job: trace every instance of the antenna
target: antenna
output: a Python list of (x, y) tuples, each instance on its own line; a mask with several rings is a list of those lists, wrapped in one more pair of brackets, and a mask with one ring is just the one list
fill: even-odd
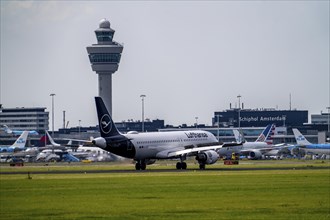
[(291, 103), (292, 105), (291, 100), (291, 92), (289, 95), (289, 109), (291, 112)]
[(63, 114), (63, 127), (65, 130), (65, 124), (66, 120), (65, 119), (65, 115), (66, 111), (64, 109)]

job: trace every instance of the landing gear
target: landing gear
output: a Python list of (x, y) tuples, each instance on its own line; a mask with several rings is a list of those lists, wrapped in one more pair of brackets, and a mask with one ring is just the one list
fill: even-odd
[(176, 169), (181, 169), (185, 170), (187, 168), (187, 164), (184, 162), (178, 162), (176, 165)]
[(205, 170), (205, 164), (204, 163), (200, 163), (199, 166), (200, 171), (201, 170)]
[(145, 161), (140, 161), (140, 160), (136, 162), (135, 167), (136, 170), (145, 170), (146, 169), (146, 165)]

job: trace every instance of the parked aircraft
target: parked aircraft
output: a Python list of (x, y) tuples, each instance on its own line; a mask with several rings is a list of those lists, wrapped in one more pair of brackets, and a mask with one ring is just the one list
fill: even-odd
[(313, 144), (308, 141), (300, 132), (298, 129), (294, 128), (292, 129), (297, 143), (297, 145), (294, 150), (297, 152), (298, 152), (301, 150), (308, 154), (308, 153), (316, 155), (330, 155), (330, 143), (320, 144)]
[(135, 170), (145, 170), (147, 164), (151, 164), (155, 162), (156, 159), (161, 159), (180, 158), (180, 162), (176, 164), (176, 169), (186, 169), (187, 165), (184, 161), (187, 156), (195, 156), (195, 157), (199, 164), (200, 169), (205, 169), (205, 164), (213, 164), (218, 160), (219, 156), (217, 150), (224, 146), (220, 145), (214, 135), (209, 132), (200, 130), (163, 132), (154, 132), (146, 133), (130, 132), (126, 134), (123, 134), (119, 132), (103, 102), (102, 98), (98, 97), (95, 97), (96, 106), (98, 117), (101, 136), (92, 140), (92, 143), (96, 146), (123, 157), (134, 159), (136, 161)]
[[(238, 130), (234, 129), (233, 131), (235, 138), (238, 143), (242, 143), (242, 144), (236, 151), (236, 153), (241, 153), (239, 154), (247, 156), (251, 159), (261, 159), (264, 154), (268, 153), (268, 155), (271, 151), (275, 151), (272, 145), (273, 141), (272, 138), (273, 134), (274, 136), (275, 124), (271, 124), (265, 127), (265, 128), (256, 140), (257, 141), (251, 142), (247, 142), (243, 137), (243, 136)], [(220, 155), (224, 154), (225, 155), (229, 155), (232, 151), (231, 147), (227, 149), (222, 149), (219, 151)]]
[[(16, 135), (21, 135), (24, 131), (17, 130), (13, 130), (9, 129), (10, 128), (6, 125), (3, 125), (3, 129), (6, 133)], [(37, 131), (33, 130), (29, 131), (28, 130), (29, 135), (39, 135), (39, 133)]]
[(73, 155), (81, 159), (84, 159), (89, 160), (94, 162), (107, 161), (113, 161), (122, 160), (123, 158), (113, 154), (105, 150), (98, 147), (80, 146), (79, 146), (76, 151), (77, 152), (71, 152)]
[(12, 152), (20, 150), (24, 150), (25, 148), (25, 144), (26, 146), (27, 139), (29, 132), (27, 131), (23, 131), (23, 132), (18, 138), (13, 145), (9, 146), (4, 146), (0, 147), (0, 152)]

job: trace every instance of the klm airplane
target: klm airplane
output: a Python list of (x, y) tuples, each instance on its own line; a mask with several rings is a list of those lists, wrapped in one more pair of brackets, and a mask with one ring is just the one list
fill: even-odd
[(12, 152), (20, 150), (24, 150), (26, 149), (25, 144), (26, 146), (27, 139), (29, 132), (30, 131), (23, 131), (23, 132), (18, 138), (13, 145), (9, 146), (1, 146), (0, 148), (0, 152)]
[(325, 154), (326, 155), (330, 155), (330, 143), (320, 144), (313, 144), (308, 141), (300, 132), (299, 130), (294, 128), (295, 129), (292, 129), (296, 140), (297, 142), (297, 147), (305, 152), (306, 154), (309, 153), (316, 155), (321, 155)]
[[(3, 129), (6, 133), (10, 134), (17, 135), (17, 136), (22, 134), (23, 132), (24, 131), (16, 130), (11, 130), (7, 125), (3, 125), (2, 131)], [(29, 131), (28, 130), (29, 135), (39, 135), (39, 133), (37, 131), (33, 130)]]

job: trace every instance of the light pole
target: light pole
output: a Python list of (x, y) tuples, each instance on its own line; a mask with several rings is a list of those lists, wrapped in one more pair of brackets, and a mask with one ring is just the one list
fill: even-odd
[(81, 120), (79, 120), (79, 125), (78, 129), (79, 133), (79, 139), (80, 137), (80, 130), (81, 124)]
[(142, 99), (142, 132), (144, 132), (144, 97), (145, 99), (146, 95), (140, 95), (140, 96)]
[(219, 142), (219, 115), (215, 115), (217, 116), (217, 138)]
[(238, 95), (237, 97), (239, 102), (238, 115), (238, 126), (240, 129), (240, 113), (241, 108), (240, 104), (241, 106), (240, 101), (241, 95)]
[(49, 95), (52, 97), (52, 136), (54, 139), (54, 96), (57, 95), (53, 93)]
[(330, 107), (326, 107), (328, 110), (328, 134), (330, 131)]
[(197, 130), (198, 122), (198, 117), (195, 117), (196, 123), (196, 128)]
[(216, 115), (217, 119), (217, 138), (219, 142), (219, 118), (223, 116), (221, 115)]

